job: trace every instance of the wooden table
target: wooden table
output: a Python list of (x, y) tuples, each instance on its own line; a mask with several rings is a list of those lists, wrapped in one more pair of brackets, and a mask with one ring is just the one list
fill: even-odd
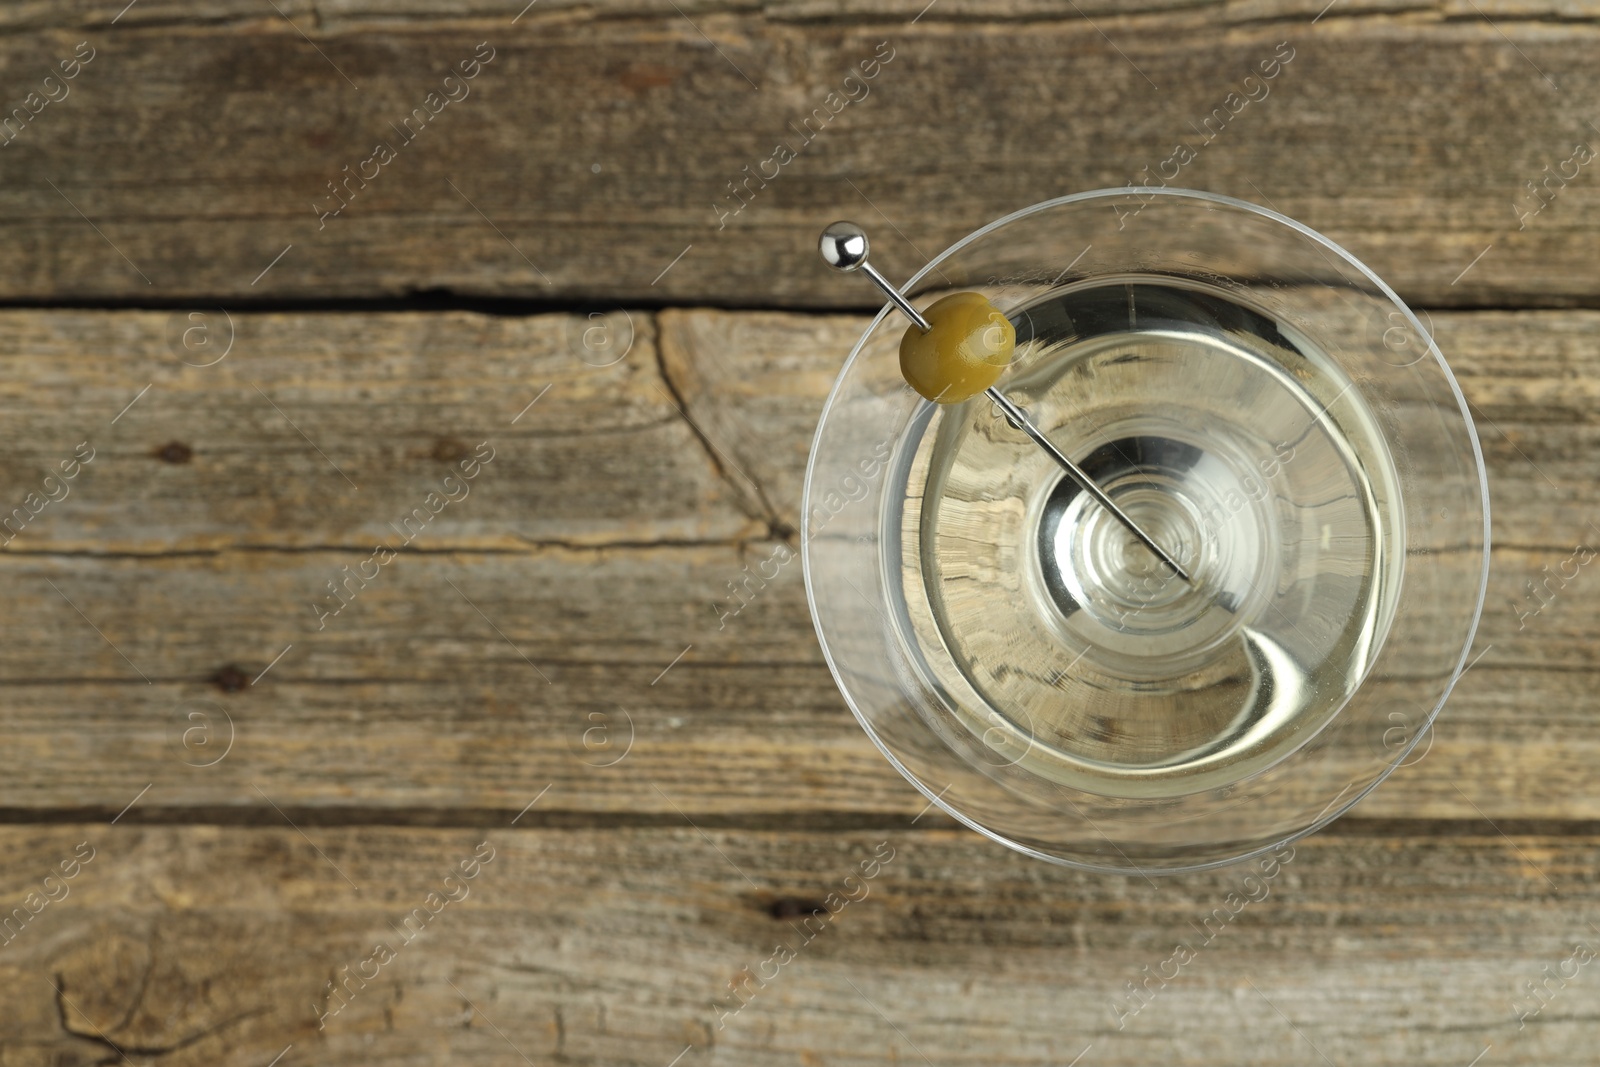
[[(1600, 141), (1600, 20), (1577, 0), (1080, 0), (541, 1), (66, 0), (1, 8), (0, 385), (4, 701), (0, 1065), (623, 1064), (1441, 1065), (1592, 1064), (1600, 1025), (1600, 792), (1592, 694), (1600, 683), (1600, 576), (1580, 567), (1534, 616), (1529, 589), (1596, 545), (1600, 435), (1600, 171), (1574, 160)], [(718, 619), (729, 581), (794, 538), (804, 454), (823, 396), (873, 297), (815, 263), (815, 231), (839, 215), (871, 225), (884, 272), (901, 278), (958, 235), (1011, 209), (1075, 190), (1146, 180), (1221, 107), (1225, 118), (1173, 181), (1272, 205), (1343, 242), (1428, 314), (1477, 417), (1494, 493), (1494, 567), (1474, 664), (1418, 758), (1330, 830), (1303, 842), (1262, 899), (1133, 1013), (1127, 996), (1248, 872), (1146, 880), (1075, 873), (1011, 854), (925, 809), (852, 721), (817, 651), (797, 566), (786, 567), (737, 618)], [(869, 862), (867, 894), (834, 914), (826, 902)]]

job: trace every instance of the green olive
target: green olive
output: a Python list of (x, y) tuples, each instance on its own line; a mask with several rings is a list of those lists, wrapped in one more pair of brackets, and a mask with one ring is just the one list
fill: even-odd
[(926, 332), (914, 325), (907, 329), (900, 343), (900, 364), (903, 376), (915, 391), (927, 399), (942, 404), (957, 403), (972, 398), (995, 384), (1011, 360), (1015, 344), (1015, 329), (1005, 315), (984, 296), (975, 292), (959, 292), (939, 299), (922, 313), (931, 326)]

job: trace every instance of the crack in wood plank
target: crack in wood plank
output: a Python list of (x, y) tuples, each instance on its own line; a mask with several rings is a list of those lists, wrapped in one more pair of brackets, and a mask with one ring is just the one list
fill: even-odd
[(707, 435), (692, 415), (689, 399), (675, 379), (670, 366), (669, 349), (673, 349), (672, 354), (682, 356), (676, 349), (676, 338), (660, 327), (659, 317), (655, 317), (656, 363), (660, 377), (684, 421), (699, 442), (714, 472), (732, 489), (750, 517), (764, 523), (771, 537), (787, 541), (793, 537), (792, 528), (781, 519), (761, 484), (742, 469), (735, 468), (754, 493), (754, 502), (750, 501), (749, 492), (731, 477), (733, 462)]
[[(64, 1032), (69, 1035), (101, 1045), (117, 1055), (106, 1063), (122, 1062), (129, 1054), (159, 1058), (184, 1049), (249, 1019), (264, 1016), (270, 1011), (264, 1007), (242, 1012), (168, 1044), (117, 1044), (84, 1014), (87, 1030), (74, 1026), (71, 1017), (73, 1011), (83, 1014), (81, 1009), (71, 1009), (67, 998), (65, 975), (57, 971), (52, 978), (59, 1024)], [(144, 994), (146, 984), (142, 981), (136, 993), (136, 997), (123, 1021), (124, 1025), (139, 1005), (139, 1000)], [(112, 1033), (119, 1029), (120, 1025), (112, 1027)]]

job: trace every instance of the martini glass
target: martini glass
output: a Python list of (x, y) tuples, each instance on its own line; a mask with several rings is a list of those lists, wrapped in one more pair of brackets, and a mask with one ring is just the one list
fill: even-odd
[(914, 306), (959, 289), (980, 291), (1013, 322), (1017, 353), (996, 388), (1190, 573), (1184, 582), (986, 398), (935, 406), (905, 385), (897, 358), (905, 322), (886, 306), (850, 354), (819, 421), (806, 476), (802, 537), (808, 596), (824, 655), (857, 719), (899, 772), (954, 818), (1014, 849), (1076, 867), (1142, 873), (1203, 868), (1242, 859), (1317, 829), (1352, 806), (1407, 756), (1459, 677), (1482, 607), (1488, 564), (1488, 494), (1476, 435), (1455, 379), (1416, 317), (1378, 277), (1334, 243), (1282, 215), (1230, 198), (1187, 190), (1096, 190), (1043, 203), (990, 223), (934, 258), (903, 290)]

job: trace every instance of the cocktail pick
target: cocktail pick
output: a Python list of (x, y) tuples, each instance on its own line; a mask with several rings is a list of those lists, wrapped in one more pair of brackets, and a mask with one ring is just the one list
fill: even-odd
[(840, 221), (823, 229), (818, 248), (825, 262), (840, 273), (860, 272), (866, 275), (912, 323), (902, 338), (900, 358), (902, 372), (916, 392), (937, 403), (957, 403), (983, 392), (1013, 426), (1021, 430), (1046, 452), (1077, 484), (1185, 582), (1193, 582), (1186, 570), (1111, 499), (1082, 468), (1058, 449), (1018, 406), (993, 385), (1011, 359), (1015, 339), (1014, 328), (1001, 311), (979, 293), (963, 292), (947, 295), (930, 306), (925, 317), (868, 260), (869, 242), (864, 229), (853, 223)]

